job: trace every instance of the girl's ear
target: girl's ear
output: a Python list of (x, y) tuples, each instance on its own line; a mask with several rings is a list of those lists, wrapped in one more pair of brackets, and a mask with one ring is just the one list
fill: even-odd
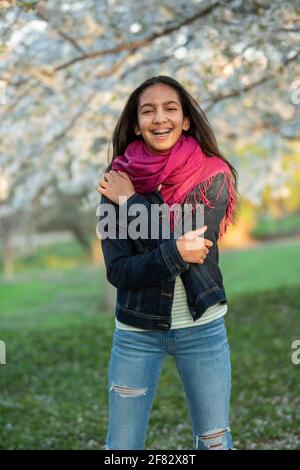
[(183, 130), (187, 131), (189, 129), (190, 125), (190, 120), (186, 117), (184, 117), (183, 122)]
[(135, 129), (135, 134), (138, 135), (142, 134), (141, 133), (141, 130), (140, 132), (139, 126), (135, 126), (134, 131)]

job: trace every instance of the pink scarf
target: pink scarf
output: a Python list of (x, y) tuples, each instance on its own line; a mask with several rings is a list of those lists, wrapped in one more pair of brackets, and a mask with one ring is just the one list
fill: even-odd
[[(189, 204), (188, 193), (199, 185), (201, 202), (210, 207), (214, 207), (206, 196), (206, 192), (217, 173), (224, 173), (224, 182), (216, 198), (217, 200), (226, 181), (229, 197), (225, 215), (220, 224), (220, 238), (225, 233), (229, 224), (232, 220), (235, 202), (235, 195), (230, 168), (223, 160), (216, 156), (210, 157), (205, 155), (195, 138), (182, 134), (174, 146), (165, 154), (156, 154), (150, 151), (143, 140), (138, 139), (130, 143), (125, 150), (124, 155), (117, 156), (112, 163), (112, 169), (124, 171), (128, 174), (134, 186), (136, 192), (143, 194), (157, 190), (162, 183), (161, 194), (164, 201), (170, 206), (176, 203), (181, 205), (185, 203)], [(174, 228), (174, 212), (170, 209), (170, 226)], [(193, 211), (196, 209), (193, 204)]]

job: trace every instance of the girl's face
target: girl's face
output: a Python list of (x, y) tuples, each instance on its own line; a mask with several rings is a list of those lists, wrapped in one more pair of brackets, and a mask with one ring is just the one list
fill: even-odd
[(138, 122), (135, 128), (135, 133), (142, 136), (148, 148), (155, 153), (167, 153), (177, 141), (183, 130), (188, 130), (190, 125), (189, 119), (183, 116), (182, 106), (177, 91), (171, 87), (164, 84), (160, 83), (148, 87), (141, 93), (137, 112)]

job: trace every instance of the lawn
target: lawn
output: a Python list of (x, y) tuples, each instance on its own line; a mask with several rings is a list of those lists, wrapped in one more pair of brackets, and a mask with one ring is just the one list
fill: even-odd
[(293, 213), (288, 213), (281, 217), (276, 219), (266, 215), (259, 220), (255, 228), (253, 229), (252, 234), (255, 238), (259, 238), (264, 239), (281, 236), (287, 236), (300, 233), (300, 212), (295, 212)]
[[(104, 275), (98, 268), (83, 264), (78, 267), (30, 271), (26, 278), (24, 270), (13, 282), (0, 282), (0, 339), (5, 341), (7, 349), (6, 365), (0, 367), (1, 390), (0, 395), (0, 449), (103, 449), (107, 423), (107, 374), (114, 320), (110, 313), (101, 310), (100, 299)], [(229, 311), (226, 320), (231, 349), (233, 377), (232, 390), (231, 423), (235, 446), (241, 449), (300, 449), (300, 366), (293, 365), (291, 359), (293, 340), (300, 339), (300, 312), (299, 279), (300, 244), (276, 245), (233, 253), (221, 253), (221, 262), (229, 305)], [(173, 358), (167, 357), (151, 413), (146, 449), (192, 449), (191, 425), (185, 400)]]

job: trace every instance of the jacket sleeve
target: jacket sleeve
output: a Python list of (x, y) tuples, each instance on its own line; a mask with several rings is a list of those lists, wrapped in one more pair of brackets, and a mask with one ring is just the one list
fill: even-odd
[(99, 225), (100, 224), (101, 243), (106, 269), (106, 273), (108, 281), (117, 288), (120, 287), (131, 289), (138, 289), (164, 283), (174, 279), (175, 277), (189, 268), (189, 264), (184, 261), (179, 252), (176, 245), (176, 239), (170, 239), (164, 242), (158, 247), (145, 254), (134, 254), (132, 242), (129, 237), (124, 238), (120, 238), (118, 227), (116, 227), (116, 237), (102, 237), (103, 231), (105, 227), (102, 223), (104, 216), (101, 209), (103, 203), (110, 203), (116, 209), (116, 224), (118, 224), (118, 206), (101, 194)]

